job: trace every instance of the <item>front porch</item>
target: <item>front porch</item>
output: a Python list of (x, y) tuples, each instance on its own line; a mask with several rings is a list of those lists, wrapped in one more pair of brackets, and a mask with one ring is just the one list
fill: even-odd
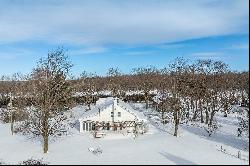
[(137, 132), (144, 133), (142, 132), (146, 129), (145, 128), (142, 122), (131, 121), (117, 122), (113, 122), (107, 121), (109, 122), (103, 122), (93, 121), (87, 120), (89, 121), (82, 121), (80, 127), (81, 127), (81, 131), (85, 132), (89, 132), (94, 131), (94, 132), (103, 131), (103, 132), (108, 131), (124, 132), (126, 133)]

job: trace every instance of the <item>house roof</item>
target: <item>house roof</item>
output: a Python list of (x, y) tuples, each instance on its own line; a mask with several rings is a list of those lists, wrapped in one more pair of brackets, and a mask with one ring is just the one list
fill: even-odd
[[(111, 105), (113, 105), (115, 99), (113, 97), (110, 97), (106, 98), (101, 98), (96, 102), (96, 106), (92, 109), (91, 110), (86, 112), (81, 119), (78, 120), (82, 121), (81, 120), (93, 117), (99, 114), (99, 111), (103, 111), (104, 110)], [(119, 106), (130, 113), (136, 116), (139, 121), (146, 121), (146, 119), (142, 113), (135, 110), (128, 104), (124, 102), (120, 99), (118, 103), (116, 104)]]
[(92, 117), (99, 114), (99, 110), (100, 111), (106, 110), (104, 109), (111, 105), (113, 105), (114, 101), (112, 97), (107, 97), (109, 98), (101, 98), (96, 102), (96, 106), (92, 109), (86, 112), (85, 113), (81, 119), (80, 120)]
[(142, 121), (146, 121), (146, 119), (142, 112), (139, 112), (134, 109), (128, 104), (121, 100), (120, 100), (118, 104), (118, 105), (127, 111), (136, 116), (139, 121), (144, 120)]

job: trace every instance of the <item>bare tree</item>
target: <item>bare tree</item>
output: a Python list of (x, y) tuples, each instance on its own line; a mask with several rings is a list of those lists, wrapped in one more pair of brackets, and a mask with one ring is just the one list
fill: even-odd
[(149, 106), (150, 95), (150, 91), (153, 90), (154, 86), (155, 78), (157, 78), (160, 72), (157, 68), (151, 66), (149, 67), (134, 68), (132, 71), (132, 74), (139, 79), (138, 84), (138, 89), (143, 90), (144, 100), (146, 104), (146, 108), (147, 110)]
[(29, 94), (33, 97), (32, 106), (30, 109), (30, 116), (26, 123), (27, 128), (27, 132), (31, 133), (37, 136), (41, 136), (43, 140), (43, 152), (46, 153), (48, 152), (49, 137), (54, 136), (60, 135), (66, 131), (64, 122), (67, 118), (64, 113), (71, 105), (72, 91), (71, 87), (69, 85), (69, 81), (67, 81), (67, 77), (72, 66), (67, 57), (63, 48), (59, 48), (49, 53), (48, 54), (47, 58), (40, 60), (37, 67), (33, 71), (29, 80), (30, 91)]
[(122, 96), (122, 92), (121, 83), (119, 79), (122, 75), (121, 71), (117, 68), (109, 68), (108, 71), (107, 75), (108, 77), (108, 81), (107, 85), (109, 90), (112, 92), (112, 96), (118, 97)]
[(3, 121), (11, 124), (10, 127), (12, 135), (14, 134), (14, 125), (15, 121), (17, 121), (21, 120), (23, 115), (21, 109), (21, 105), (20, 105), (23, 100), (22, 99), (22, 91), (23, 93), (25, 87), (23, 85), (24, 82), (22, 81), (23, 77), (23, 75), (19, 73), (16, 73), (11, 76), (8, 76), (2, 77), (2, 84), (0, 90), (0, 94), (1, 103), (7, 105), (7, 107), (6, 111), (2, 112), (1, 114)]
[(182, 105), (181, 98), (182, 94), (185, 90), (186, 87), (184, 83), (185, 83), (185, 72), (187, 69), (187, 65), (188, 61), (182, 58), (176, 58), (174, 62), (170, 64), (171, 76), (171, 80), (172, 86), (170, 90), (172, 94), (171, 101), (172, 104), (171, 105), (173, 113), (174, 121), (175, 125), (175, 129), (174, 136), (177, 136), (178, 131), (178, 127), (180, 122), (181, 115), (183, 110), (182, 109)]
[(84, 72), (81, 74), (80, 83), (80, 90), (83, 94), (85, 104), (87, 104), (88, 108), (89, 111), (90, 109), (91, 103), (93, 103), (95, 94), (97, 91), (97, 89), (94, 78), (97, 76), (91, 73)]

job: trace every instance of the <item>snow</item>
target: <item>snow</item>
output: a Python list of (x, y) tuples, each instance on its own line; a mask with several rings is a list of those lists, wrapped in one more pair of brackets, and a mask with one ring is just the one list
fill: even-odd
[[(142, 90), (137, 90), (131, 91), (133, 90), (129, 90), (125, 92), (126, 96), (139, 95), (145, 94), (144, 93), (144, 91)], [(158, 90), (156, 89), (155, 90), (151, 90), (150, 89), (149, 94), (157, 94), (158, 92)]]
[(121, 100), (120, 100), (118, 104), (119, 105), (123, 108), (126, 108), (124, 109), (131, 113), (135, 115), (138, 119), (138, 120), (142, 121), (146, 121), (145, 115), (144, 117), (143, 114), (140, 112), (134, 110), (134, 108), (133, 108), (128, 104), (124, 102)]
[[(88, 118), (95, 116), (99, 114), (99, 111), (103, 111), (109, 106), (114, 104), (114, 98), (112, 97), (108, 97), (106, 98), (101, 98), (97, 101), (95, 106), (90, 110), (84, 113), (80, 119), (80, 120)], [(124, 102), (120, 99), (119, 98), (119, 103), (118, 101), (117, 105), (123, 108), (127, 111), (134, 115), (138, 118), (139, 121), (146, 121), (146, 119), (141, 112), (136, 111), (128, 104)]]
[(96, 102), (96, 106), (90, 110), (86, 112), (85, 110), (85, 112), (81, 118), (82, 119), (83, 119), (95, 116), (96, 115), (99, 113), (99, 110), (102, 111), (106, 108), (114, 103), (114, 101), (112, 97), (107, 97), (109, 98), (102, 98), (100, 99)]
[[(90, 133), (79, 133), (76, 128), (72, 128), (72, 134), (59, 139), (55, 142), (49, 143), (49, 154), (43, 154), (41, 142), (37, 141), (32, 141), (21, 135), (11, 135), (10, 128), (10, 124), (0, 124), (0, 160), (8, 164), (16, 164), (21, 161), (26, 160), (32, 157), (36, 159), (42, 159), (50, 164), (62, 165), (73, 164), (77, 165), (84, 164), (97, 165), (118, 164), (116, 165), (124, 164), (128, 165), (137, 164), (141, 164), (148, 165), (152, 164), (171, 165), (179, 165), (183, 164), (187, 165), (200, 164), (216, 164), (231, 165), (235, 164), (239, 165), (248, 165), (250, 161), (245, 161), (219, 151), (221, 146), (232, 154), (237, 154), (240, 149), (242, 156), (248, 155), (248, 151), (243, 148), (249, 145), (248, 139), (235, 137), (237, 118), (236, 114), (231, 114), (226, 118), (218, 113), (215, 117), (221, 126), (217, 132), (209, 138), (203, 128), (194, 124), (181, 125), (178, 138), (169, 133), (173, 132), (166, 127), (167, 132), (161, 130), (161, 126), (157, 126), (157, 123), (151, 123), (149, 126), (149, 132), (135, 138), (130, 134), (124, 134), (113, 132), (108, 133), (104, 138), (94, 139)], [(75, 120), (86, 111), (80, 107), (77, 107), (72, 110)], [(103, 152), (96, 155), (92, 152), (98, 148)], [(138, 105), (139, 109), (143, 109), (143, 105)]]

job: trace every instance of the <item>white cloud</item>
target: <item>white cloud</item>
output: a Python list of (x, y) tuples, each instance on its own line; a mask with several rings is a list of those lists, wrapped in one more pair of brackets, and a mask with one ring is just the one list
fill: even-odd
[(0, 59), (1, 61), (10, 60), (14, 60), (19, 56), (17, 55), (12, 55), (4, 53), (0, 53)]
[(94, 54), (103, 53), (108, 51), (108, 49), (104, 47), (86, 47), (88, 48), (80, 49), (75, 49), (71, 51), (69, 51), (69, 54), (73, 56), (81, 55), (85, 55)]
[(174, 42), (197, 38), (222, 35), (244, 33), (248, 33), (249, 1), (241, 0), (216, 0), (172, 1), (164, 0), (146, 1), (142, 0), (124, 1), (109, 0), (105, 1), (88, 0), (82, 1), (75, 0), (53, 1), (38, 1), (26, 0), (21, 2), (19, 1), (0, 1), (0, 43), (24, 41), (27, 40), (41, 40), (54, 43), (67, 43), (93, 46), (111, 44), (123, 44), (127, 45), (140, 44), (153, 44), (165, 42)]
[(230, 46), (225, 48), (225, 49), (232, 50), (249, 50), (249, 43), (242, 43), (238, 44), (234, 44)]
[(155, 55), (159, 54), (159, 52), (155, 50), (154, 51), (150, 51), (146, 50), (147, 51), (131, 51), (118, 54), (120, 55), (124, 55), (137, 56), (144, 55), (142, 56), (149, 55)]
[(201, 59), (218, 59), (225, 58), (226, 56), (226, 54), (222, 52), (195, 52), (197, 53), (192, 53), (191, 56), (192, 58)]
[(7, 61), (5, 60), (10, 61), (14, 60), (16, 61), (18, 59), (24, 58), (24, 57), (36, 55), (36, 52), (28, 49), (16, 48), (6, 48), (8, 49), (4, 49), (4, 51), (1, 51), (0, 54), (0, 60), (3, 61)]

